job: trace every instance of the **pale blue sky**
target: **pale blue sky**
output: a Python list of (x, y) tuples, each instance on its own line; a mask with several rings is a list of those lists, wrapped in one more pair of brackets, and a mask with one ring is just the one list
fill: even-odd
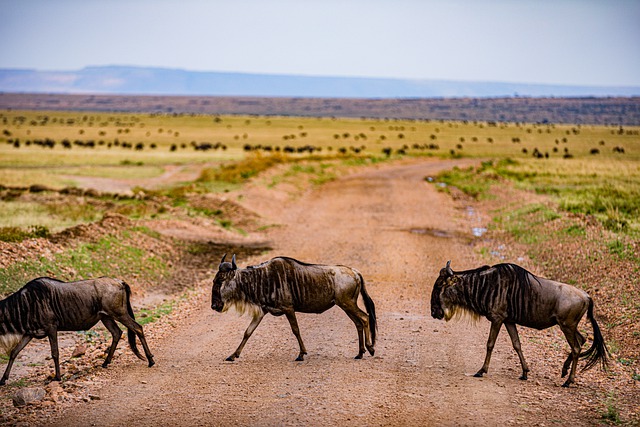
[(0, 0), (0, 68), (29, 68), (41, 70), (75, 70), (86, 66), (109, 65), (151, 66), (201, 71), (223, 71), (280, 74), (492, 81), (531, 83), (618, 86), (640, 86), (640, 0), (395, 0), (229, 0), (110, 0)]

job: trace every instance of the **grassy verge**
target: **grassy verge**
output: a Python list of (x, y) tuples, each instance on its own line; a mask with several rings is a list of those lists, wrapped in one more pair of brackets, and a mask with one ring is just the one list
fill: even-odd
[(0, 270), (0, 295), (7, 295), (17, 290), (30, 280), (37, 277), (46, 276), (53, 276), (61, 280), (78, 280), (85, 278), (104, 276), (121, 277), (136, 277), (150, 282), (157, 281), (168, 274), (168, 268), (165, 260), (162, 256), (148, 252), (137, 245), (139, 232), (131, 230), (123, 236), (108, 235), (101, 238), (94, 243), (83, 243), (67, 251), (46, 256), (41, 256), (36, 259), (17, 262), (5, 268)]
[(489, 190), (491, 186), (504, 180), (510, 181), (517, 188), (551, 196), (561, 210), (572, 213), (594, 216), (606, 229), (636, 236), (640, 234), (640, 169), (637, 162), (620, 160), (600, 161), (587, 159), (577, 160), (570, 165), (550, 161), (514, 160), (508, 159), (484, 162), (480, 167), (447, 171), (438, 176), (438, 180), (448, 185), (455, 186), (465, 193), (477, 199), (490, 197)]

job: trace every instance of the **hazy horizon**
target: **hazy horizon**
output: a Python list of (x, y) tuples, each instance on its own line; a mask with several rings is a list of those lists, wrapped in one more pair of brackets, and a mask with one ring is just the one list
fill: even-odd
[(640, 2), (632, 0), (614, 0), (606, 2), (595, 0), (483, 0), (398, 0), (305, 1), (283, 0), (264, 2), (257, 0), (185, 0), (176, 3), (168, 0), (91, 1), (0, 0), (0, 68), (48, 71), (72, 71), (91, 66), (115, 65), (175, 69), (199, 72), (225, 72), (251, 74), (491, 82), (556, 85), (605, 86), (640, 86)]

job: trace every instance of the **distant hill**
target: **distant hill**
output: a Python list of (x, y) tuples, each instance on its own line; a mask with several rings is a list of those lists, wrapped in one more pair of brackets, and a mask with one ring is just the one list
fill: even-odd
[(303, 76), (208, 72), (198, 72), (174, 69), (115, 66), (89, 67), (75, 71), (47, 71), (8, 69), (0, 69), (0, 92), (13, 93), (98, 94), (212, 96), (355, 98), (416, 98), (467, 97), (474, 98), (523, 96), (528, 97), (619, 97), (640, 96), (640, 87), (614, 87), (526, 84), (491, 82), (477, 82), (375, 78), (318, 77)]

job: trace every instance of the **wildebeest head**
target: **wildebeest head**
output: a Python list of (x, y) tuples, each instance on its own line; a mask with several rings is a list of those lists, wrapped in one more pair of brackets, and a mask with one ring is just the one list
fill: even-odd
[(453, 271), (450, 266), (451, 261), (448, 261), (445, 268), (441, 268), (439, 275), (434, 284), (431, 296), (431, 314), (433, 318), (440, 319), (447, 317), (446, 320), (450, 319), (449, 311), (446, 306), (447, 306), (444, 296), (446, 289), (455, 283), (455, 276)]
[(222, 296), (222, 290), (235, 276), (237, 269), (235, 254), (232, 257), (232, 262), (225, 262), (226, 254), (222, 258), (219, 266), (219, 270), (213, 280), (211, 308), (220, 313), (224, 307), (224, 302)]

